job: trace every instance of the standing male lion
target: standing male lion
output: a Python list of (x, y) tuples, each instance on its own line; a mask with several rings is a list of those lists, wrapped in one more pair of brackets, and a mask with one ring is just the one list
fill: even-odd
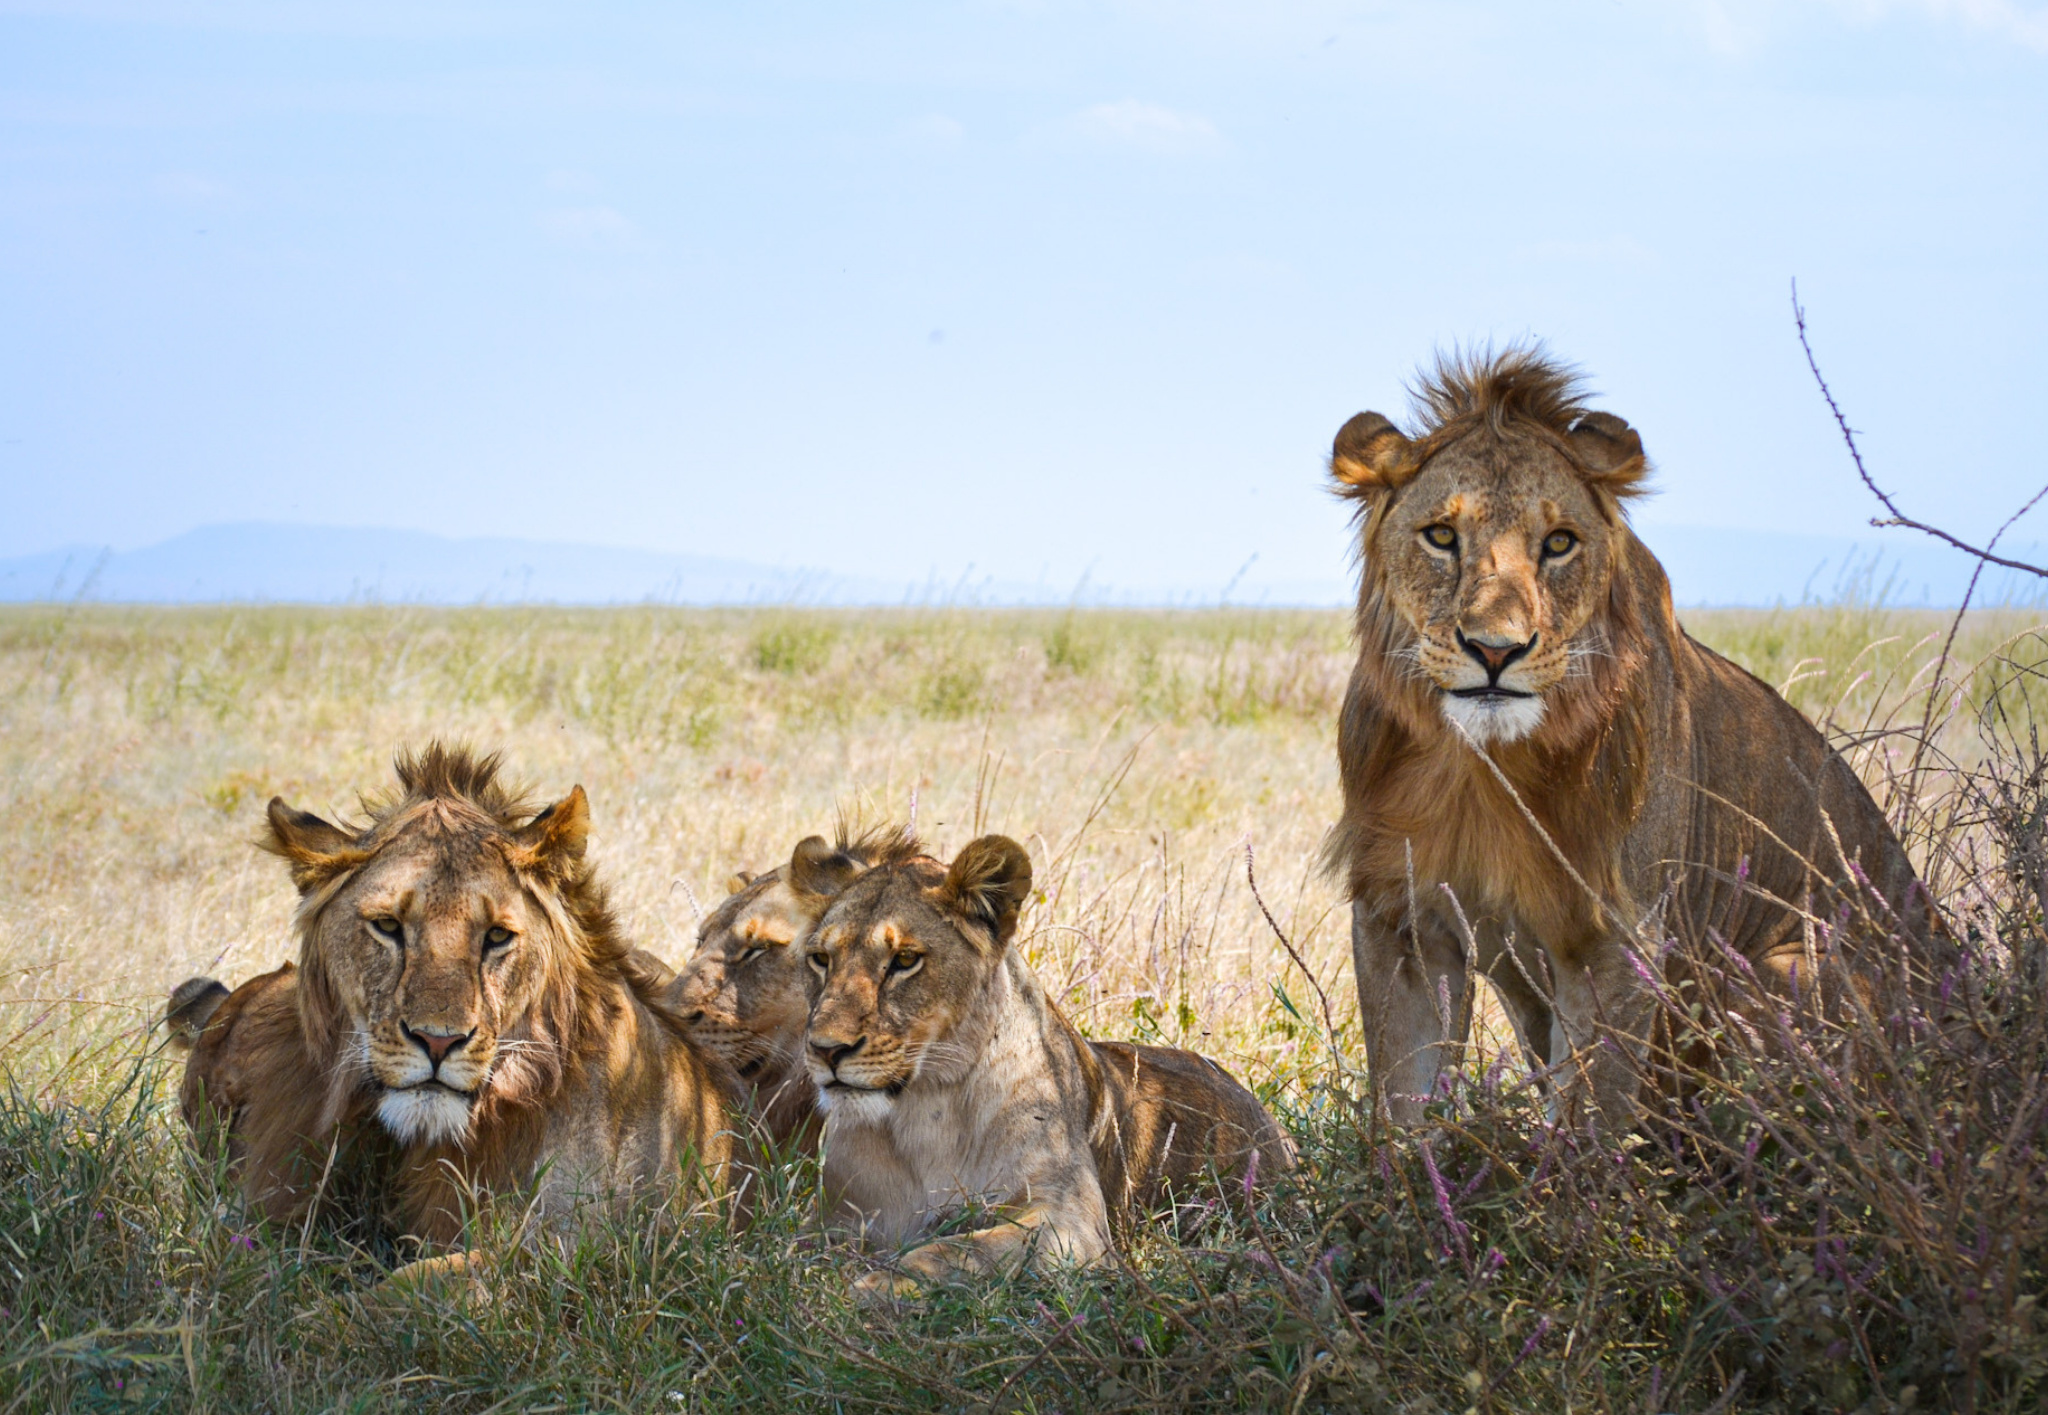
[(1675, 621), (1667, 576), (1622, 515), (1648, 471), (1639, 435), (1613, 414), (1587, 410), (1576, 374), (1533, 348), (1441, 361), (1419, 386), (1413, 436), (1375, 412), (1356, 415), (1336, 435), (1331, 472), (1358, 508), (1362, 569), (1356, 624), (1360, 651), (1343, 706), (1338, 745), (1344, 807), (1326, 854), (1352, 898), (1354, 958), (1371, 1073), (1392, 1118), (1413, 1124), (1470, 1024), (1468, 962), (1489, 977), (1534, 1064), (1561, 1065), (1561, 1115), (1580, 1122), (1589, 1104), (1617, 1129), (1630, 1125), (1659, 986), (1689, 959), (1716, 956), (1766, 991), (1810, 997), (1844, 967), (1852, 977), (1886, 939), (1917, 948), (1938, 930), (1906, 855), (1869, 793), (1813, 726), (1763, 682), (1691, 639)]

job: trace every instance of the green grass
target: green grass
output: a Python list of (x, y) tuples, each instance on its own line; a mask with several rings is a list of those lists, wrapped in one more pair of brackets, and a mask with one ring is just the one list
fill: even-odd
[[(1758, 1064), (1681, 1126), (1680, 1145), (1607, 1152), (1545, 1131), (1537, 1099), (1482, 1052), (1424, 1137), (1378, 1132), (1352, 1106), (1361, 1079), (1342, 909), (1311, 863), (1335, 807), (1332, 734), (1351, 654), (1341, 613), (104, 609), (0, 609), (0, 1346), (0, 1410), (1003, 1410), (1770, 1411), (2040, 1408), (2048, 1391), (2048, 1339), (2034, 1314), (2048, 1260), (2040, 776), (2027, 776), (2041, 649), (2018, 611), (1972, 616), (1935, 700), (1935, 770), (1911, 777), (1903, 738), (1858, 737), (1854, 760), (1916, 824), (1913, 846), (1978, 944), (1954, 1015), (1879, 1072), (1846, 1072), (1834, 1053)], [(1304, 1168), (1248, 1218), (1183, 1246), (1149, 1235), (1114, 1269), (949, 1289), (898, 1311), (856, 1308), (847, 1287), (866, 1262), (818, 1232), (811, 1171), (794, 1167), (743, 1234), (664, 1195), (532, 1250), (491, 1229), (492, 1295), (380, 1293), (377, 1262), (329, 1233), (250, 1228), (227, 1185), (187, 1144), (149, 1018), (170, 986), (193, 971), (240, 979), (286, 954), (290, 886), (248, 843), (270, 794), (336, 811), (384, 780), (391, 750), (438, 733), (500, 747), (542, 789), (590, 788), (600, 857), (634, 937), (673, 959), (729, 870), (775, 863), (842, 805), (918, 824), (943, 849), (992, 828), (1026, 841), (1043, 874), (1021, 947), (1087, 1031), (1201, 1047), (1269, 1096), (1304, 1142)], [(1686, 616), (1693, 630), (1848, 735), (1921, 723), (1945, 619), (1854, 605)], [(1257, 844), (1261, 889), (1312, 976), (1280, 950), (1244, 884), (1245, 839)]]

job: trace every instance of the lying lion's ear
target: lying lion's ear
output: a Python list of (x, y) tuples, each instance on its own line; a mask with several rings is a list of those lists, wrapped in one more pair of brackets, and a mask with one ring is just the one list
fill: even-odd
[(839, 893), (865, 870), (860, 863), (819, 836), (813, 835), (802, 840), (794, 849), (786, 876), (793, 890), (802, 896), (830, 897)]
[(999, 949), (1006, 945), (1015, 933), (1019, 914), (1031, 891), (1032, 865), (1025, 849), (1009, 837), (990, 835), (971, 841), (956, 858), (933, 895), (937, 902), (989, 928)]
[(547, 871), (566, 870), (581, 862), (586, 850), (590, 827), (589, 807), (583, 788), (577, 784), (568, 795), (548, 807), (513, 833), (511, 838), (523, 857), (515, 861), (520, 867)]
[(729, 895), (738, 894), (754, 882), (757, 876), (754, 872), (743, 870), (738, 870), (731, 875), (726, 884)]
[(1414, 444), (1383, 415), (1375, 412), (1361, 412), (1345, 423), (1335, 437), (1330, 466), (1332, 476), (1350, 490), (1346, 494), (1369, 496), (1401, 487), (1419, 470)]
[(1608, 412), (1589, 412), (1572, 424), (1568, 436), (1573, 453), (1589, 481), (1620, 499), (1647, 491), (1646, 479), (1649, 470), (1640, 436), (1626, 421)]
[(314, 814), (289, 807), (281, 797), (273, 797), (268, 806), (266, 830), (257, 840), (258, 847), (285, 859), (294, 882), (303, 896), (311, 894), (338, 875), (361, 863), (365, 856), (349, 833)]
[(179, 985), (170, 996), (165, 1018), (174, 1048), (187, 1051), (197, 1044), (206, 1026), (220, 1006), (230, 995), (229, 990), (219, 982), (209, 977), (194, 977)]

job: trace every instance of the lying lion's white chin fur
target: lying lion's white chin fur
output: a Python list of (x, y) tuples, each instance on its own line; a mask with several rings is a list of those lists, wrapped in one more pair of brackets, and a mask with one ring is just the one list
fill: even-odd
[(378, 1104), (378, 1116), (383, 1125), (404, 1145), (453, 1143), (465, 1138), (470, 1126), (471, 1108), (468, 1099), (437, 1085), (423, 1085), (407, 1089), (386, 1091)]
[(1484, 699), (1462, 698), (1444, 692), (1440, 697), (1443, 714), (1452, 723), (1461, 727), (1478, 743), (1513, 742), (1533, 732), (1543, 719), (1544, 703), (1540, 696)]
[(892, 1114), (896, 1099), (883, 1090), (868, 1090), (839, 1086), (818, 1088), (817, 1103), (819, 1111), (847, 1119), (878, 1123)]

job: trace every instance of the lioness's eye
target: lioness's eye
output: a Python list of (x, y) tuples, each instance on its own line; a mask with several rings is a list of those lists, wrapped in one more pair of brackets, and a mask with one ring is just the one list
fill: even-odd
[(808, 954), (807, 960), (812, 968), (822, 977), (827, 974), (829, 967), (829, 955), (820, 951), (815, 951)]
[(515, 936), (511, 930), (501, 927), (493, 927), (486, 932), (484, 943), (486, 950), (502, 948), (508, 945)]
[(1421, 534), (1428, 545), (1441, 550), (1454, 550), (1457, 545), (1457, 534), (1452, 527), (1442, 524), (1425, 527)]
[(1578, 539), (1572, 532), (1565, 530), (1556, 530), (1548, 535), (1542, 545), (1545, 556), (1553, 558), (1563, 556), (1576, 546)]
[(892, 957), (889, 967), (892, 974), (903, 976), (915, 971), (922, 964), (923, 954), (908, 952), (898, 952)]
[(394, 940), (400, 939), (402, 934), (402, 926), (398, 920), (388, 917), (380, 917), (370, 921), (372, 928), (381, 934)]

